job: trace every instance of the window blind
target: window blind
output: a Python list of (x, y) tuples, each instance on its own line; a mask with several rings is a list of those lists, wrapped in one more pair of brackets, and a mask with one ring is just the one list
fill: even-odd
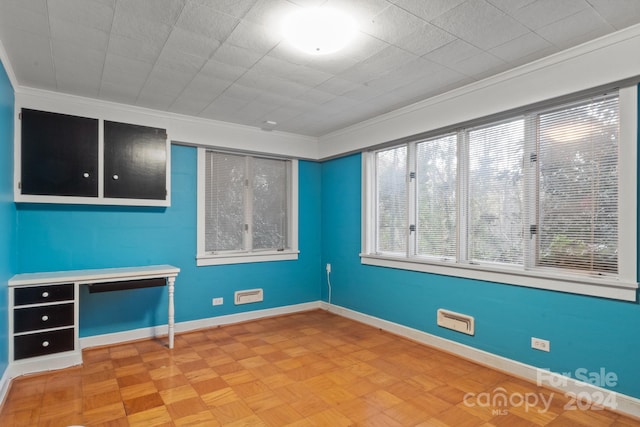
[(468, 241), (469, 257), (472, 262), (483, 262), (517, 264), (522, 265), (524, 261), (523, 240), (524, 215), (523, 200), (523, 163), (524, 141), (524, 118), (518, 118), (513, 120), (478, 128), (470, 129), (468, 133), (469, 169), (468, 183), (469, 187), (469, 222)]
[(377, 252), (398, 253), (406, 255), (407, 251), (407, 235), (408, 231), (407, 216), (407, 145), (391, 149), (377, 152), (376, 156), (377, 186), (376, 184), (377, 212)]
[(289, 198), (287, 186), (289, 173), (288, 162), (284, 160), (263, 158), (253, 158), (253, 171), (252, 175), (253, 183), (253, 202), (252, 235), (253, 249), (257, 250), (276, 249), (285, 249), (287, 245), (287, 235), (288, 225), (287, 220), (288, 206), (287, 202)]
[(205, 224), (205, 250), (211, 252), (240, 250), (244, 249), (245, 198), (246, 162), (244, 156), (207, 151), (205, 171), (206, 176), (205, 191), (205, 203), (206, 207)]
[(457, 239), (456, 233), (457, 191), (457, 135), (453, 134), (418, 143), (416, 147), (416, 157), (417, 161), (416, 174), (417, 208), (416, 220), (417, 224), (417, 236), (416, 253), (421, 256), (436, 257), (440, 259), (454, 259), (456, 255)]
[(539, 188), (538, 219), (539, 235), (537, 253), (537, 265), (600, 272), (617, 273), (618, 223), (618, 131), (619, 127), (618, 98), (610, 96), (593, 99), (588, 102), (540, 114), (538, 119), (539, 169), (538, 184)]

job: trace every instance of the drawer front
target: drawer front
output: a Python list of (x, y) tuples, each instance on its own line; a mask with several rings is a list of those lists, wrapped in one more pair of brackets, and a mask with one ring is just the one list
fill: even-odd
[(74, 299), (74, 284), (64, 284), (62, 285), (52, 285), (28, 287), (19, 287), (14, 289), (14, 305), (16, 306), (21, 305), (34, 304), (70, 300)]
[(19, 336), (14, 337), (14, 360), (18, 360), (33, 357), (74, 350), (74, 327), (68, 329), (58, 330)]
[(14, 308), (14, 332), (16, 333), (74, 325), (74, 303), (66, 303), (64, 304), (52, 305), (24, 308)]

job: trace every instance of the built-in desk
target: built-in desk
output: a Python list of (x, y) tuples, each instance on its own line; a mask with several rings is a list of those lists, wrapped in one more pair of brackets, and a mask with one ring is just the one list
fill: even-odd
[(88, 286), (90, 292), (103, 292), (166, 285), (168, 289), (168, 344), (171, 349), (174, 345), (174, 283), (180, 269), (170, 265), (157, 265), (152, 266), (66, 271), (19, 274), (9, 279), (9, 361), (15, 371), (20, 374), (67, 367), (82, 363), (82, 356), (79, 344), (79, 286), (84, 285)]

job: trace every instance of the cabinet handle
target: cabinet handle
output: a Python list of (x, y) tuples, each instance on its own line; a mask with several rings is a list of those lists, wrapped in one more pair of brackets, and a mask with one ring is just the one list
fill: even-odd
[(49, 320), (49, 317), (47, 315), (43, 315), (41, 319), (42, 319), (43, 322), (45, 322)]
[(116, 174), (114, 174), (112, 178), (114, 180), (118, 180), (119, 178), (120, 177)]
[(83, 175), (84, 178), (89, 178), (90, 176), (91, 175), (87, 172), (84, 172)]
[(43, 343), (42, 341), (42, 347), (47, 347), (49, 346), (49, 342), (48, 341), (44, 341)]
[(45, 291), (45, 292), (42, 293), (42, 297), (45, 298), (49, 297), (49, 293)]

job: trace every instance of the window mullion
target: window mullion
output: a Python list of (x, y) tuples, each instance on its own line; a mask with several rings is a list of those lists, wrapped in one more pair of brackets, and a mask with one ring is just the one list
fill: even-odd
[(622, 280), (637, 281), (637, 220), (638, 216), (637, 209), (637, 184), (638, 168), (637, 164), (638, 106), (638, 88), (634, 86), (620, 89), (619, 94), (620, 127), (618, 160), (619, 164), (618, 191), (618, 217), (619, 229), (625, 232), (619, 232), (618, 239), (618, 274)]
[(535, 268), (537, 255), (537, 245), (539, 234), (532, 231), (532, 227), (538, 228), (538, 163), (539, 153), (537, 141), (538, 128), (536, 114), (530, 114), (525, 116), (524, 151), (523, 161), (524, 179), (524, 212), (523, 231), (524, 255), (523, 260), (525, 269)]
[(247, 155), (245, 166), (245, 190), (244, 195), (245, 201), (244, 205), (245, 207), (244, 214), (245, 218), (244, 235), (244, 249), (247, 251), (252, 251), (253, 247), (253, 190), (252, 186), (254, 177), (253, 158)]
[(469, 262), (468, 255), (468, 225), (469, 217), (468, 213), (469, 195), (468, 191), (469, 187), (469, 148), (468, 144), (469, 140), (467, 131), (459, 130), (457, 137), (457, 198), (457, 258), (458, 262), (465, 263)]
[(409, 143), (407, 151), (407, 225), (407, 257), (414, 257), (416, 254), (417, 232), (416, 230), (417, 216), (417, 197), (416, 172), (417, 168), (416, 151), (416, 143)]

